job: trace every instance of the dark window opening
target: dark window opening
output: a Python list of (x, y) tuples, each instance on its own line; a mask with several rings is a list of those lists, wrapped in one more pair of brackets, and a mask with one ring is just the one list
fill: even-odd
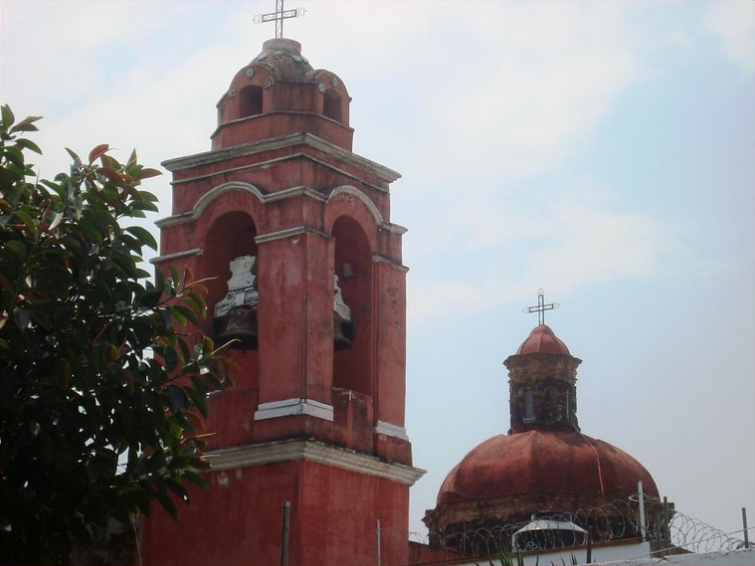
[(524, 422), (533, 422), (535, 418), (534, 415), (534, 397), (533, 392), (530, 388), (525, 391), (525, 411)]
[(324, 99), (324, 103), (323, 114), (327, 117), (342, 123), (341, 98), (337, 93), (331, 91), (326, 91)]
[(262, 88), (258, 86), (248, 86), (241, 90), (239, 94), (240, 114), (239, 112), (241, 118), (257, 115), (262, 113), (263, 109), (263, 95)]

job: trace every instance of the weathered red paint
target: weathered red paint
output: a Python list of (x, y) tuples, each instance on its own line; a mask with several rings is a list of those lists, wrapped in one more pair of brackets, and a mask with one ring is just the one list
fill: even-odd
[[(266, 42), (262, 55), (239, 71), (218, 105), (218, 128), (212, 137), (212, 151), (164, 163), (173, 172), (173, 216), (161, 222), (161, 257), (156, 260), (157, 269), (190, 267), (196, 278), (207, 278), (209, 315), (200, 330), (217, 337), (212, 307), (226, 295), (230, 260), (241, 255), (256, 255), (258, 347), (230, 353), (238, 367), (230, 372), (230, 387), (208, 397), (208, 449), (221, 454), (299, 439), (310, 439), (391, 468), (411, 469), (411, 445), (403, 434), (405, 403), (405, 272), (401, 255), (402, 228), (390, 223), (390, 184), (399, 174), (351, 153), (352, 129), (348, 125), (350, 96), (339, 77), (327, 71), (313, 70), (301, 59), (298, 44), (287, 39)], [(208, 473), (211, 490), (191, 489), (192, 503), (187, 509), (180, 504), (177, 523), (158, 509), (144, 524), (141, 552), (145, 564), (271, 564), (280, 560), (282, 502), (292, 502), (289, 564), (360, 564), (377, 562), (377, 521), (384, 533), (381, 549), (383, 563), (406, 564), (407, 546), (409, 485), (393, 476), (299, 457), (283, 461), (241, 464)], [(334, 273), (351, 311), (356, 332), (350, 349), (333, 351)], [(268, 407), (303, 399), (333, 414), (292, 414), (254, 419), (261, 406)]]
[[(642, 481), (646, 495), (658, 498), (657, 487), (648, 471), (632, 456), (604, 441), (587, 436), (577, 431), (532, 430), (515, 434), (494, 436), (470, 451), (452, 471), (442, 485), (438, 497), (439, 504), (477, 498), (494, 499), (541, 492), (551, 494), (568, 494), (583, 503), (589, 502), (588, 508), (637, 494), (637, 481)], [(520, 509), (523, 512), (536, 512), (542, 509)]]
[(387, 480), (304, 461), (240, 468), (234, 471), (213, 472), (207, 475), (211, 485), (209, 490), (191, 489), (192, 502), (189, 507), (179, 506), (180, 519), (175, 521), (159, 508), (147, 522), (142, 544), (144, 564), (280, 564), (283, 502), (291, 502), (291, 524), (289, 544), (289, 564), (377, 564), (377, 522), (380, 518), (382, 559), (384, 564), (407, 564), (406, 519), (408, 515), (408, 488)]
[(540, 353), (566, 355), (570, 354), (567, 346), (554, 333), (551, 328), (546, 325), (537, 325), (531, 332), (527, 339), (521, 344), (516, 353), (518, 355), (525, 354)]
[[(591, 520), (611, 520), (625, 512), (609, 504), (637, 495), (638, 482), (642, 482), (644, 494), (651, 498), (659, 498), (658, 489), (651, 475), (636, 459), (611, 444), (582, 434), (577, 422), (576, 407), (576, 376), (581, 360), (571, 355), (567, 347), (548, 326), (538, 325), (514, 354), (503, 362), (509, 370), (511, 428), (508, 435), (494, 436), (471, 450), (447, 476), (439, 491), (436, 508), (428, 510), (423, 520), (431, 531), (445, 534), (451, 541), (456, 534), (487, 528), (522, 524), (536, 514), (574, 514), (592, 509)], [(634, 536), (634, 532), (626, 532), (625, 537)]]

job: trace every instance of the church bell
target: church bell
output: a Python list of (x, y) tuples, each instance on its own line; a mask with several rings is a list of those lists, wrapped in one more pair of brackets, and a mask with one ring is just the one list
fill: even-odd
[(226, 325), (222, 332), (218, 335), (218, 341), (222, 344), (232, 340), (236, 340), (229, 348), (244, 350), (253, 349), (257, 347), (258, 338), (256, 314), (253, 308), (246, 306), (240, 306), (231, 309), (227, 317)]
[(337, 351), (347, 349), (351, 346), (354, 335), (354, 326), (350, 321), (342, 320), (337, 314), (334, 318), (334, 349)]

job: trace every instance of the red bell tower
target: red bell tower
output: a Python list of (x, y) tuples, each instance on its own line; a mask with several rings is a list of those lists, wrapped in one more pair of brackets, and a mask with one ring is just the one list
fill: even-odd
[[(173, 173), (173, 214), (161, 221), (161, 256), (155, 260), (158, 269), (190, 267), (197, 278), (216, 277), (209, 285), (209, 313), (203, 331), (220, 341), (229, 336), (243, 337), (232, 355), (237, 364), (228, 389), (210, 395), (208, 426), (213, 468), (208, 474), (210, 491), (192, 490), (191, 506), (180, 505), (177, 522), (157, 509), (144, 524), (141, 551), (146, 564), (278, 564), (283, 556), (289, 564), (326, 564), (407, 563), (409, 487), (424, 473), (412, 466), (411, 447), (405, 429), (405, 269), (401, 256), (401, 238), (405, 229), (390, 222), (390, 184), (401, 175), (351, 152), (353, 130), (349, 126), (349, 95), (340, 77), (326, 70), (313, 70), (295, 41), (279, 38), (265, 42), (262, 53), (238, 72), (218, 104), (218, 127), (212, 135), (212, 151), (170, 160), (162, 164)], [(289, 506), (286, 536), (283, 505)]]

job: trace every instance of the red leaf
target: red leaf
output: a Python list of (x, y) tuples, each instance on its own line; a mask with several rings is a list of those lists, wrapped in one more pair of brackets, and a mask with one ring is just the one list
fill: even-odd
[(122, 183), (123, 181), (122, 177), (114, 170), (109, 168), (101, 167), (96, 170), (97, 173), (104, 176), (113, 181), (117, 183)]
[(137, 178), (140, 180), (162, 175), (162, 172), (156, 169), (150, 168), (144, 168), (138, 173)]
[(96, 159), (109, 150), (109, 144), (100, 144), (91, 150), (89, 154), (89, 164), (93, 163)]

